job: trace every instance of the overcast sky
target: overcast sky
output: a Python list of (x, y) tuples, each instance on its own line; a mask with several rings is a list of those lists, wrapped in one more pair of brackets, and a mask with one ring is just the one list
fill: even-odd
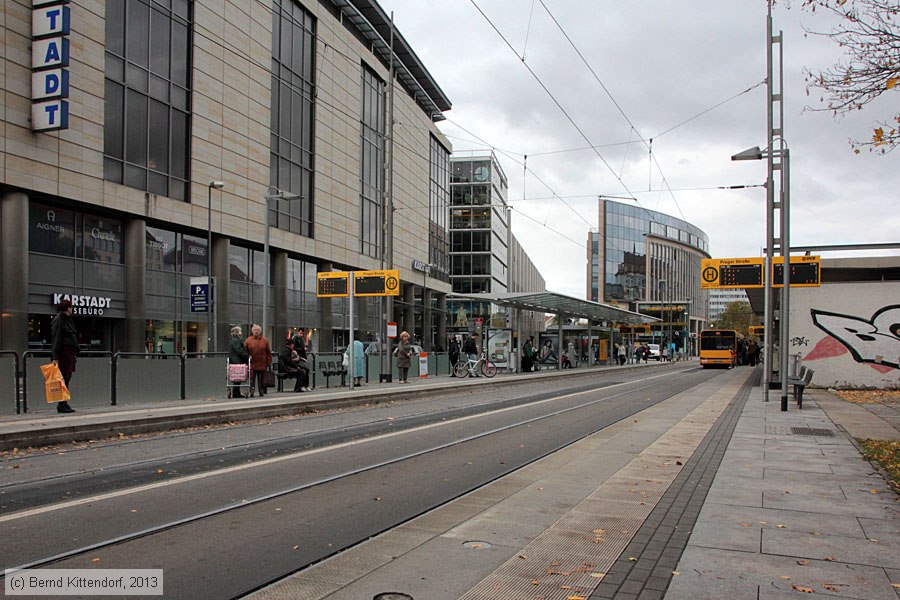
[[(685, 219), (708, 233), (713, 258), (761, 256), (765, 245), (765, 190), (761, 187), (737, 190), (713, 189), (723, 186), (764, 184), (766, 161), (731, 162), (730, 156), (753, 146), (766, 146), (766, 0), (474, 0), (378, 0), (454, 105), (440, 126), (457, 151), (494, 149), (508, 178), (514, 232), (546, 280), (548, 290), (585, 298), (586, 232), (597, 229), (597, 195), (635, 197), (636, 205)], [(834, 24), (823, 16), (802, 12), (797, 0), (789, 11), (780, 2), (774, 13), (774, 30), (784, 32), (784, 135), (791, 151), (791, 245), (899, 242), (900, 155), (853, 154), (848, 139), (866, 139), (876, 119), (887, 117), (886, 98), (846, 119), (804, 109), (821, 106), (818, 90), (807, 94), (803, 68), (825, 69), (841, 57), (839, 49), (827, 39), (805, 34), (803, 28), (827, 32)], [(891, 253), (826, 253), (825, 257)]]

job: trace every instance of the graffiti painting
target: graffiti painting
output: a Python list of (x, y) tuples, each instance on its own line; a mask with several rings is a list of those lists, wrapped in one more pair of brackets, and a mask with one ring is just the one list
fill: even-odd
[[(862, 318), (852, 315), (829, 312), (810, 308), (813, 323), (842, 345), (858, 363), (869, 363), (876, 367), (900, 369), (900, 305), (890, 305), (882, 308), (875, 312), (870, 319)], [(820, 356), (812, 356), (817, 350), (824, 353), (824, 348), (819, 348), (825, 339), (805, 358), (809, 360)], [(831, 342), (831, 351), (837, 350)]]

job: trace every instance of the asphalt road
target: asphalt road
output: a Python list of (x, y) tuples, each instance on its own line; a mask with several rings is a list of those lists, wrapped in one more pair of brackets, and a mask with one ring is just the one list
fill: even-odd
[(0, 554), (4, 568), (27, 565), (57, 568), (164, 568), (166, 598), (236, 598), (406, 521), (714, 376), (715, 372), (675, 365), (663, 370), (571, 378), (482, 392), (470, 389), (425, 400), (171, 435), (152, 436), (84, 446), (61, 454), (48, 451), (15, 458), (20, 468), (8, 469), (0, 493)]

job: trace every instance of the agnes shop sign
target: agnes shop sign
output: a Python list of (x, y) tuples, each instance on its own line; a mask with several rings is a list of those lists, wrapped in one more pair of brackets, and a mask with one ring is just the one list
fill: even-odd
[(74, 314), (81, 315), (102, 316), (105, 310), (111, 307), (111, 298), (86, 295), (79, 295), (63, 293), (53, 293), (53, 305), (56, 306), (63, 300), (68, 300), (72, 302)]

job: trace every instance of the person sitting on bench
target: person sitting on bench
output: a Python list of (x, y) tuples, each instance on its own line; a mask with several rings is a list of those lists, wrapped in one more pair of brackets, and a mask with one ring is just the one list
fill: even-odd
[(279, 354), (279, 361), (278, 365), (279, 371), (283, 379), (287, 379), (291, 378), (295, 379), (294, 392), (298, 393), (303, 391), (303, 373), (300, 367), (300, 357), (293, 347), (290, 340), (286, 340), (283, 348)]

